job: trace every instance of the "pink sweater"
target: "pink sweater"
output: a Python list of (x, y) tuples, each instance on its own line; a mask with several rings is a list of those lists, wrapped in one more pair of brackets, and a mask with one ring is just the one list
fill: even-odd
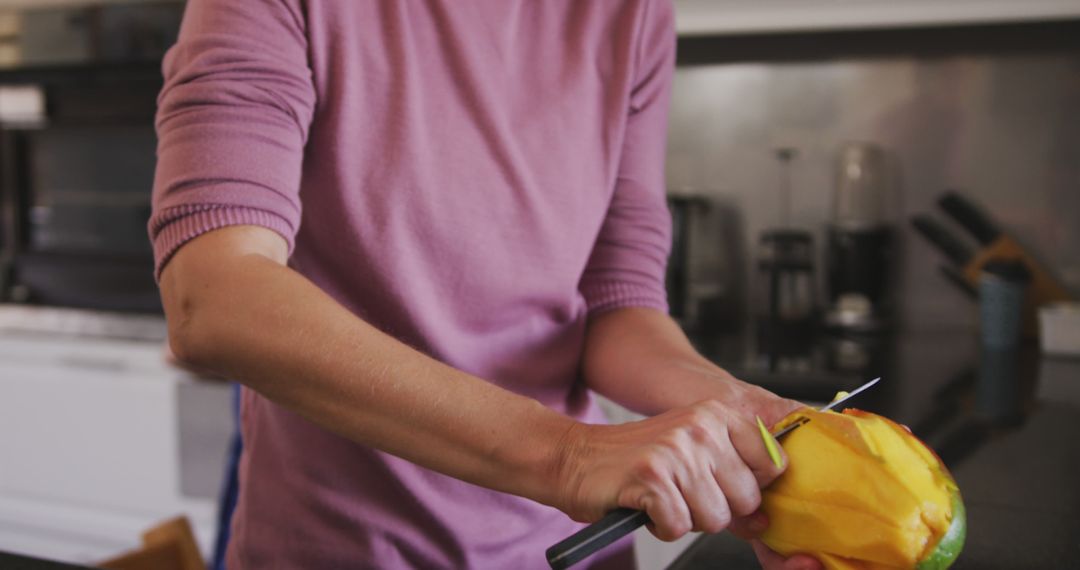
[[(397, 338), (451, 365), (587, 422), (604, 421), (578, 374), (587, 315), (628, 305), (666, 309), (663, 281), (671, 225), (664, 201), (663, 159), (674, 48), (672, 0), (189, 0), (180, 39), (165, 61), (158, 119), (159, 157), (150, 230), (160, 270), (178, 248), (200, 233), (231, 224), (258, 224), (280, 233), (290, 243), (290, 265), (357, 315)], [(467, 484), (329, 433), (245, 388), (242, 421), (245, 448), (229, 563), (231, 570), (281, 568), (544, 568), (544, 549), (580, 527), (555, 509)]]

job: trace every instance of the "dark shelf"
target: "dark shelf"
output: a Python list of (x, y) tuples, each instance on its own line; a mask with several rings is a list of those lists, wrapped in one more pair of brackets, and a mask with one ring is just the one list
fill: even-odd
[(977, 54), (1013, 55), (1080, 50), (1080, 20), (929, 27), (796, 32), (681, 37), (678, 41), (678, 65), (701, 65), (740, 62), (791, 62), (842, 59), (865, 59), (889, 57), (944, 57)]
[(162, 83), (161, 59), (150, 59), (137, 61), (72, 63), (5, 68), (0, 68), (0, 84), (38, 84), (47, 86), (54, 85), (109, 85), (117, 83), (128, 83), (134, 81), (146, 81)]

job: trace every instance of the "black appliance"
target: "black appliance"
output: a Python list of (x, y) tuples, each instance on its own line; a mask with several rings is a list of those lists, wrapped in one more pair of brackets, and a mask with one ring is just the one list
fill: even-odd
[(892, 289), (894, 257), (893, 230), (888, 221), (890, 214), (889, 193), (890, 179), (887, 153), (881, 148), (871, 143), (848, 143), (840, 149), (836, 169), (833, 219), (827, 228), (826, 261), (826, 279), (829, 309), (825, 322), (831, 329), (853, 333), (872, 333), (888, 330), (892, 323)]
[(760, 238), (758, 258), (759, 282), (759, 296), (757, 315), (759, 329), (770, 335), (807, 336), (815, 331), (817, 319), (817, 297), (814, 267), (815, 250), (812, 235), (808, 232), (792, 229), (765, 231)]
[[(22, 61), (5, 61), (0, 72), (0, 95), (12, 92), (44, 101), (37, 112), (0, 107), (0, 259), (0, 301), (118, 311), (161, 312), (160, 302), (152, 274), (152, 254), (146, 233), (156, 158), (156, 140), (153, 123), (157, 96), (162, 84), (160, 68), (163, 53), (175, 40), (184, 5), (171, 3), (29, 10), (22, 14)], [(52, 39), (41, 36), (42, 30), (51, 30)]]
[(730, 212), (724, 205), (701, 194), (670, 194), (667, 200), (672, 219), (672, 247), (667, 267), (666, 284), (670, 313), (684, 330), (697, 334), (712, 334), (736, 328), (740, 325), (740, 307), (731, 307), (739, 291), (735, 286), (737, 275), (723, 269), (738, 262), (733, 253), (742, 243), (728, 237), (734, 230)]
[(667, 266), (666, 285), (671, 316), (680, 321), (688, 321), (695, 315), (696, 307), (694, 306), (692, 284), (694, 277), (692, 252), (696, 234), (695, 229), (703, 212), (707, 209), (708, 203), (704, 198), (693, 196), (681, 196), (671, 195), (666, 199), (672, 219), (672, 247)]
[(842, 328), (868, 331), (879, 330), (887, 327), (891, 312), (891, 281), (893, 277), (893, 231), (891, 227), (883, 225), (860, 227), (833, 225), (827, 228), (826, 267), (830, 306), (834, 308), (829, 317), (829, 324)]

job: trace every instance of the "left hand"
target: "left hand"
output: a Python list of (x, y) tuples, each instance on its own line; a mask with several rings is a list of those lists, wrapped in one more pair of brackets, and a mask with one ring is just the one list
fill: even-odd
[(685, 386), (694, 386), (700, 392), (705, 389), (708, 397), (722, 402), (738, 411), (749, 421), (753, 422), (758, 415), (769, 429), (792, 412), (805, 406), (797, 401), (781, 397), (761, 387), (739, 380), (724, 370), (711, 364), (700, 364), (695, 362), (677, 365), (671, 371)]
[(805, 554), (797, 554), (786, 558), (772, 550), (757, 538), (768, 526), (768, 518), (763, 512), (759, 511), (751, 515), (733, 520), (729, 529), (733, 534), (749, 542), (764, 570), (820, 570), (824, 567), (819, 561)]

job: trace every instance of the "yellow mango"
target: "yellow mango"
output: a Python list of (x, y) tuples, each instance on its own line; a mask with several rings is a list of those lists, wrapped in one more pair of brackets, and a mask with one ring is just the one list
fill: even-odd
[(763, 508), (771, 522), (761, 540), (781, 554), (807, 553), (821, 560), (828, 570), (859, 569), (905, 569), (936, 570), (946, 568), (954, 561), (963, 544), (966, 527), (963, 505), (954, 479), (935, 454), (907, 430), (882, 416), (851, 409), (842, 413), (801, 410), (785, 418), (774, 430), (804, 418), (810, 421), (790, 433), (782, 443), (790, 461), (787, 471), (763, 493)]

